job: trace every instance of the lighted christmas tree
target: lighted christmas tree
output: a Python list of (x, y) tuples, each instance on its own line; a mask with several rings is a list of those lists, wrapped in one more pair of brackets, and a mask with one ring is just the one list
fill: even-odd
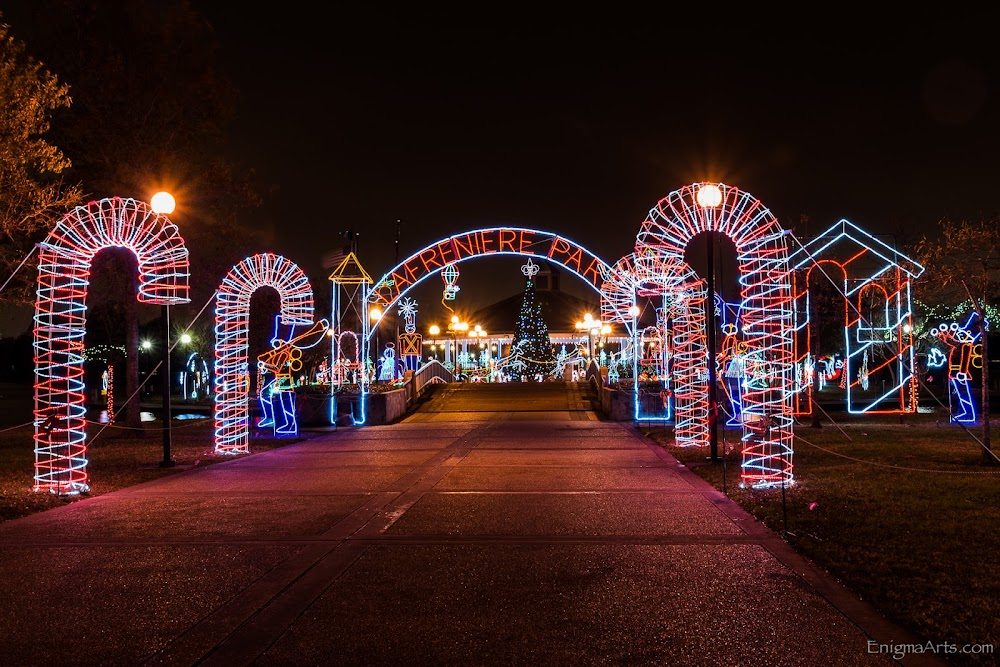
[(529, 260), (529, 264), (521, 268), (527, 277), (523, 299), (518, 320), (515, 324), (513, 347), (523, 362), (521, 373), (532, 379), (539, 373), (548, 374), (552, 369), (555, 361), (547, 325), (542, 315), (542, 308), (537, 296), (533, 280), (538, 267)]

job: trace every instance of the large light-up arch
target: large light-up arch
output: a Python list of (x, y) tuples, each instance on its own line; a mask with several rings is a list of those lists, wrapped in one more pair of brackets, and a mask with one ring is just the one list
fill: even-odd
[(88, 490), (85, 399), (83, 356), (89, 277), (94, 256), (103, 249), (113, 247), (127, 248), (136, 255), (139, 272), (138, 301), (152, 304), (179, 304), (189, 302), (188, 270), (189, 264), (188, 250), (176, 226), (166, 217), (155, 213), (147, 204), (132, 199), (115, 197), (92, 202), (74, 209), (62, 218), (40, 246), (34, 325), (35, 371), (35, 490), (46, 490), (60, 494), (74, 494)]
[(600, 293), (604, 277), (610, 268), (606, 262), (579, 244), (554, 233), (526, 228), (499, 227), (476, 230), (452, 236), (427, 246), (388, 271), (372, 288), (369, 301), (380, 306), (383, 312), (387, 312), (404, 293), (427, 278), (438, 273), (447, 265), (485, 256), (510, 255), (541, 257), (564, 266)]
[(719, 183), (694, 183), (671, 193), (651, 209), (637, 236), (635, 255), (653, 257), (665, 265), (683, 261), (687, 244), (701, 232), (719, 232), (735, 243), (740, 273), (743, 331), (757, 380), (743, 390), (744, 422), (742, 477), (744, 483), (757, 486), (779, 484), (792, 480), (792, 460), (793, 324), (786, 234), (772, 214), (759, 200), (736, 188)]
[(215, 452), (227, 454), (249, 453), (249, 383), (250, 373), (248, 355), (250, 300), (256, 290), (263, 287), (272, 287), (279, 293), (281, 322), (287, 325), (307, 325), (312, 323), (314, 310), (312, 288), (306, 276), (296, 264), (279, 255), (265, 253), (248, 257), (232, 268), (218, 289), (215, 316), (215, 374), (216, 396), (214, 409), (215, 429)]
[(673, 418), (676, 443), (683, 446), (704, 444), (708, 436), (708, 400), (703, 379), (707, 370), (704, 304), (706, 293), (705, 281), (699, 278), (688, 264), (674, 257), (659, 257), (653, 252), (638, 256), (634, 252), (619, 260), (611, 269), (602, 287), (602, 317), (605, 321), (631, 324), (631, 331), (636, 332), (637, 297), (660, 299), (674, 336), (667, 336), (660, 330), (660, 339), (666, 349), (662, 353), (669, 357), (662, 384), (663, 394), (673, 397), (673, 413), (668, 408), (661, 415), (643, 411), (640, 401), (639, 376), (638, 372), (641, 341), (633, 334), (633, 408), (635, 421), (656, 421)]
[[(373, 286), (367, 296), (368, 303), (379, 306), (382, 312), (387, 312), (411, 289), (429, 277), (438, 274), (447, 266), (479, 257), (512, 255), (544, 258), (565, 267), (594, 289), (601, 297), (602, 303), (605, 298), (602, 288), (611, 267), (603, 260), (582, 246), (560, 235), (535, 229), (511, 227), (496, 227), (475, 230), (451, 236), (427, 246), (386, 272)], [(355, 423), (364, 423), (366, 417), (363, 410), (366, 387), (362, 382), (360, 406), (362, 414), (355, 416)], [(361, 333), (366, 348), (376, 329), (368, 328)], [(362, 317), (363, 323), (367, 326), (366, 318)]]

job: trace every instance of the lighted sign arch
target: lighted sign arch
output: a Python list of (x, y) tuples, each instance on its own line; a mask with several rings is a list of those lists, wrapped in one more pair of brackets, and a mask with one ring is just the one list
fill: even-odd
[(637, 235), (635, 253), (638, 257), (651, 256), (663, 263), (683, 261), (687, 244), (701, 232), (720, 232), (735, 243), (740, 274), (743, 326), (749, 355), (753, 357), (766, 380), (744, 388), (743, 482), (752, 485), (771, 485), (792, 481), (793, 368), (793, 323), (786, 234), (772, 214), (759, 200), (736, 188), (719, 183), (694, 183), (671, 193), (650, 210)]
[(387, 312), (407, 291), (429, 277), (438, 273), (447, 266), (478, 257), (504, 255), (540, 257), (564, 266), (582, 279), (603, 297), (602, 285), (610, 267), (606, 262), (578, 244), (554, 233), (526, 228), (498, 227), (471, 231), (449, 237), (427, 246), (388, 271), (373, 287), (369, 299), (371, 303), (380, 305), (383, 312)]
[(307, 325), (312, 323), (314, 310), (312, 288), (306, 276), (296, 264), (279, 255), (265, 253), (248, 257), (232, 268), (218, 289), (215, 316), (215, 372), (216, 398), (214, 410), (215, 428), (215, 452), (227, 454), (247, 453), (249, 449), (249, 384), (248, 333), (251, 296), (258, 288), (272, 287), (279, 293), (281, 323), (288, 325)]
[(180, 304), (189, 302), (189, 261), (188, 250), (176, 226), (165, 216), (156, 214), (147, 204), (133, 199), (115, 197), (92, 202), (74, 209), (59, 221), (40, 247), (34, 322), (35, 372), (35, 490), (46, 490), (60, 494), (75, 494), (89, 490), (86, 451), (86, 420), (83, 355), (86, 326), (86, 303), (92, 261), (96, 254), (107, 247), (128, 248), (137, 257), (139, 274), (138, 301), (152, 304)]

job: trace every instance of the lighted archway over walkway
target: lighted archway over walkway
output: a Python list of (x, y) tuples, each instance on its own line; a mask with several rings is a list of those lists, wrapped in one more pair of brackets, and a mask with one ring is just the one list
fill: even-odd
[(248, 358), (250, 301), (252, 295), (258, 288), (267, 287), (273, 288), (279, 293), (281, 322), (295, 326), (312, 324), (314, 314), (313, 292), (307, 277), (296, 264), (279, 255), (265, 253), (248, 257), (232, 268), (218, 289), (215, 316), (215, 374), (216, 396), (214, 411), (215, 429), (215, 452), (227, 454), (249, 453), (249, 385), (250, 371)]
[(371, 303), (379, 305), (386, 313), (404, 293), (430, 276), (441, 271), (447, 265), (478, 257), (498, 255), (514, 255), (542, 257), (566, 267), (600, 293), (604, 279), (610, 269), (607, 263), (582, 246), (554, 233), (526, 228), (498, 227), (472, 231), (452, 236), (425, 247), (390, 270), (373, 286), (369, 299)]
[(47, 490), (61, 494), (74, 494), (88, 490), (85, 396), (83, 354), (86, 325), (86, 304), (92, 260), (104, 248), (117, 247), (130, 249), (138, 259), (139, 277), (138, 301), (152, 304), (179, 304), (189, 302), (189, 261), (188, 250), (176, 226), (166, 217), (155, 213), (147, 204), (131, 199), (115, 197), (92, 202), (76, 208), (61, 219), (40, 247), (40, 253), (34, 321), (35, 373), (35, 490)]
[(769, 210), (756, 198), (733, 187), (718, 183), (694, 183), (671, 193), (651, 209), (637, 236), (635, 254), (640, 257), (649, 256), (666, 265), (683, 261), (687, 244), (701, 232), (717, 232), (727, 236), (735, 243), (740, 274), (742, 309), (742, 331), (748, 350), (745, 362), (752, 366), (753, 382), (744, 383), (742, 400), (744, 419), (742, 478), (744, 483), (752, 485), (772, 485), (790, 481), (792, 477), (793, 371), (793, 326), (787, 236)]

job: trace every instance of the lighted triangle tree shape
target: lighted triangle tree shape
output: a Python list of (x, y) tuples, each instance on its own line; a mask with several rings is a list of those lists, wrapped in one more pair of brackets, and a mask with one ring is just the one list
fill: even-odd
[(521, 364), (521, 372), (530, 379), (539, 373), (547, 373), (553, 368), (554, 358), (547, 325), (542, 313), (542, 305), (538, 299), (532, 276), (534, 274), (529, 274), (527, 280), (519, 316), (515, 324), (513, 347)]

